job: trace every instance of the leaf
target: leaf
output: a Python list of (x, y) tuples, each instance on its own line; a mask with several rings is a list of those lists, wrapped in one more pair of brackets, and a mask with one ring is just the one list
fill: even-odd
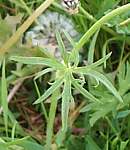
[(37, 73), (34, 79), (35, 80), (47, 73), (53, 71), (55, 69), (50, 68), (46, 68), (48, 69), (45, 69)]
[(7, 145), (6, 147), (6, 143), (1, 137), (0, 140), (0, 150), (8, 150)]
[(94, 51), (97, 38), (99, 31), (99, 29), (94, 35), (90, 44), (89, 50), (88, 53), (88, 63), (91, 64), (93, 63), (94, 55)]
[(92, 103), (88, 104), (81, 109), (80, 112), (84, 113), (85, 112), (90, 111), (94, 106), (95, 108), (95, 103)]
[(33, 139), (33, 141), (29, 141), (28, 139), (29, 137), (28, 136), (20, 139), (16, 139), (10, 142), (7, 142), (5, 143), (6, 147), (10, 148), (11, 146), (15, 145), (23, 147), (25, 150), (38, 150), (36, 149), (41, 150), (43, 150), (43, 146), (42, 146), (34, 141)]
[(51, 102), (50, 106), (49, 115), (47, 123), (47, 130), (46, 141), (46, 145), (44, 147), (45, 150), (47, 149), (47, 150), (51, 149), (50, 146), (51, 148), (53, 133), (53, 127), (55, 119), (56, 111), (58, 100), (58, 98), (60, 94), (60, 88), (56, 89), (52, 94), (51, 98)]
[(103, 0), (101, 1), (97, 0), (91, 1), (93, 0), (87, 0), (87, 3), (85, 3), (85, 8), (90, 11), (90, 14), (95, 14), (93, 15), (97, 18), (99, 18), (104, 15), (104, 12), (108, 11), (108, 10), (113, 8), (116, 7), (121, 0), (110, 0), (112, 1), (107, 0)]
[(118, 3), (122, 0), (110, 0), (112, 1), (107, 0), (103, 0), (99, 3), (98, 12), (96, 15), (98, 19), (99, 18), (105, 14), (103, 13), (109, 10), (112, 9), (116, 6), (119, 4)]
[(61, 55), (65, 63), (67, 63), (67, 54), (64, 43), (63, 42), (59, 32), (57, 30), (56, 33), (56, 38), (58, 43), (59, 49), (61, 53)]
[(0, 149), (3, 150), (9, 150), (6, 145), (2, 143), (2, 145), (0, 142)]
[(113, 102), (108, 102), (104, 104), (101, 105), (99, 110), (98, 110), (91, 115), (90, 121), (90, 125), (93, 126), (96, 121), (102, 117), (103, 117), (110, 112), (116, 108), (117, 103), (115, 101)]
[(126, 150), (128, 148), (126, 147), (129, 141), (129, 139), (125, 141), (121, 141), (120, 148), (120, 150)]
[(84, 88), (74, 79), (73, 79), (72, 83), (75, 88), (84, 96), (90, 100), (93, 101), (98, 101), (98, 102), (100, 101), (96, 98), (89, 92)]
[(118, 34), (122, 34), (129, 35), (130, 33), (130, 26), (129, 21), (127, 23), (127, 20), (129, 20), (130, 13), (129, 11), (124, 13), (120, 15), (118, 15), (116, 16), (107, 23), (106, 24), (110, 27), (114, 27), (116, 31)]
[(64, 30), (63, 31), (63, 32), (65, 35), (67, 39), (71, 44), (73, 46), (77, 45), (76, 44), (69, 34)]
[(68, 121), (68, 117), (69, 111), (70, 101), (72, 96), (71, 95), (71, 83), (70, 74), (68, 73), (65, 78), (64, 83), (64, 87), (62, 95), (62, 131), (66, 131), (65, 132), (67, 131)]
[(51, 85), (51, 86), (41, 97), (37, 99), (34, 103), (35, 104), (41, 103), (43, 101), (53, 93), (56, 89), (60, 87), (63, 82), (63, 77), (62, 77), (58, 79)]
[[(104, 58), (105, 56), (107, 51), (107, 47), (109, 44), (110, 43), (114, 41), (122, 41), (126, 39), (124, 35), (124, 37), (122, 36), (115, 36), (117, 37), (113, 37), (107, 40), (106, 41), (103, 46), (102, 50), (102, 54)], [(104, 68), (106, 68), (106, 59), (104, 62)]]
[(119, 93), (108, 79), (102, 74), (96, 71), (92, 70), (88, 72), (87, 71), (87, 75), (88, 75), (95, 78), (97, 80), (98, 80), (103, 84), (109, 89), (110, 92), (111, 90), (111, 94), (112, 92), (114, 96), (121, 102), (123, 102), (122, 98)]
[(130, 110), (124, 110), (126, 111), (121, 111), (117, 113), (117, 119), (123, 118), (127, 117), (130, 113)]
[(6, 134), (8, 134), (8, 108), (7, 93), (7, 87), (6, 83), (5, 68), (5, 58), (3, 61), (2, 71), (1, 86), (1, 96), (2, 106), (4, 119), (5, 127)]
[(8, 147), (12, 145), (18, 145), (20, 143), (24, 143), (22, 142), (26, 140), (30, 137), (28, 136), (26, 136), (26, 137), (18, 139), (12, 140), (8, 142), (6, 142), (6, 146), (8, 146)]
[(129, 90), (130, 86), (130, 77), (129, 79), (130, 75), (130, 65), (128, 61), (126, 64), (122, 64), (119, 70), (119, 72), (117, 76), (118, 78), (119, 88), (119, 92), (122, 96), (123, 95)]
[(86, 145), (86, 149), (89, 150), (102, 150), (100, 148), (92, 138), (91, 136), (87, 135), (86, 138), (86, 143), (87, 141)]
[(95, 68), (104, 63), (104, 61), (105, 61), (110, 57), (112, 53), (107, 54), (105, 57), (104, 57), (94, 63), (93, 63), (90, 65), (88, 65), (84, 67), (85, 66), (81, 67), (78, 67), (73, 69), (74, 72), (77, 73), (82, 73), (80, 72), (85, 73), (90, 71), (90, 70)]
[(14, 140), (16, 127), (17, 124), (16, 120), (13, 124), (11, 135), (12, 140)]
[(17, 56), (14, 56), (10, 57), (10, 60), (13, 60), (24, 64), (37, 65), (44, 65), (57, 69), (63, 69), (64, 67), (62, 64), (57, 61), (53, 59), (38, 57), (25, 57)]
[(69, 61), (70, 62), (74, 63), (74, 66), (78, 66), (79, 62), (79, 52), (77, 51), (72, 51), (70, 56)]
[[(111, 94), (112, 92), (114, 96), (121, 102), (123, 102), (123, 101), (119, 93), (108, 79), (102, 74), (94, 70), (90, 69), (87, 68), (87, 67), (79, 67), (74, 70), (75, 71), (76, 69), (76, 73), (79, 72), (77, 73), (82, 73), (90, 76), (91, 77), (95, 78), (98, 82), (99, 81), (106, 86), (109, 90), (110, 92), (111, 90)], [(86, 71), (85, 69), (86, 68)]]

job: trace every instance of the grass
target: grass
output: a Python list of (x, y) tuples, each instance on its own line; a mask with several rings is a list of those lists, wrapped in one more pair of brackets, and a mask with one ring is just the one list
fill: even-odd
[[(129, 136), (130, 118), (129, 98), (130, 94), (129, 73), (130, 75), (129, 50), (129, 17), (130, 5), (129, 1), (120, 0), (116, 1), (112, 0), (108, 6), (108, 0), (102, 0), (100, 3), (96, 0), (92, 1), (88, 0), (87, 1), (81, 0), (78, 13), (71, 15), (64, 8), (59, 1), (46, 0), (44, 2), (40, 0), (36, 1), (21, 0), (15, 1), (9, 0), (8, 2), (3, 0), (0, 6), (2, 8), (0, 11), (1, 15), (0, 24), (1, 29), (0, 34), (0, 56), (1, 69), (0, 104), (1, 108), (0, 127), (0, 149), (3, 150), (25, 149), (29, 150), (38, 149), (38, 150), (45, 149), (49, 150), (60, 149), (65, 149), (70, 150), (74, 149), (107, 150), (129, 150), (130, 146)], [(48, 40), (48, 43), (42, 47), (34, 46), (32, 41), (25, 41), (26, 33), (30, 30), (34, 34), (43, 34), (41, 38)], [(54, 17), (45, 21), (46, 24), (39, 31), (39, 21), (38, 17), (42, 14), (51, 17), (51, 13), (55, 13), (55, 16), (60, 14), (62, 19), (62, 24), (65, 24), (64, 29), (60, 26), (60, 17), (58, 20), (58, 24), (54, 23), (50, 24), (49, 20), (54, 21)], [(70, 37), (71, 33), (67, 32), (70, 25), (76, 33), (76, 37)], [(11, 21), (10, 16), (6, 18), (7, 14), (11, 15), (13, 14), (20, 23), (18, 24), (16, 20)], [(36, 26), (39, 33), (32, 30)], [(13, 95), (9, 102), (9, 95)], [(66, 22), (65, 17), (71, 20)], [(50, 35), (47, 35), (51, 27)], [(22, 19), (18, 16), (22, 14)], [(57, 51), (58, 55), (55, 55)]]

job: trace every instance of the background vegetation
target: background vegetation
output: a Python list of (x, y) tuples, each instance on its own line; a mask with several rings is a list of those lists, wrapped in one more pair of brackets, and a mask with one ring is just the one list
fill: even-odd
[(0, 77), (0, 150), (37, 150), (50, 149), (55, 150), (59, 149), (70, 150), (130, 150), (130, 61), (130, 5), (129, 0), (81, 0), (78, 8), (78, 12), (69, 13), (61, 3), (61, 1), (45, 0), (0, 0), (0, 7)]

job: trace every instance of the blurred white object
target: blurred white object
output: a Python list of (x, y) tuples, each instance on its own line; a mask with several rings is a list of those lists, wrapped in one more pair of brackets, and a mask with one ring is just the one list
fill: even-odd
[(59, 57), (59, 51), (57, 51), (58, 47), (56, 39), (55, 32), (57, 30), (60, 32), (61, 36), (67, 50), (71, 50), (72, 47), (68, 41), (63, 33), (63, 29), (64, 30), (70, 35), (72, 39), (78, 39), (76, 38), (80, 35), (79, 34), (75, 29), (75, 27), (71, 19), (68, 18), (64, 15), (60, 14), (56, 12), (54, 12), (46, 11), (44, 14), (39, 17), (37, 21), (38, 21), (38, 25), (36, 25), (27, 32), (26, 31), (25, 39), (26, 43), (31, 42), (32, 46), (37, 46), (42, 48), (46, 48), (57, 57)]

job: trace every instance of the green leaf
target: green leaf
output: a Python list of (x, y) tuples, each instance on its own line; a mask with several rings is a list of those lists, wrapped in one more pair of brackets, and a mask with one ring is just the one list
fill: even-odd
[(64, 87), (62, 95), (62, 131), (67, 131), (68, 121), (68, 117), (70, 102), (72, 96), (71, 93), (71, 83), (70, 74), (68, 73), (65, 78), (64, 83)]
[(80, 72), (85, 73), (90, 71), (90, 70), (95, 68), (99, 66), (105, 62), (103, 61), (105, 61), (110, 57), (112, 53), (107, 54), (105, 57), (104, 57), (94, 63), (93, 63), (90, 65), (88, 65), (84, 67), (78, 67), (73, 69), (74, 72), (77, 73), (82, 73)]
[(123, 95), (129, 90), (130, 86), (130, 65), (128, 62), (125, 64), (123, 63), (120, 67), (118, 75), (117, 74), (119, 85), (119, 92), (122, 96)]
[(74, 79), (73, 79), (72, 83), (75, 88), (84, 96), (90, 100), (92, 101), (96, 101), (101, 102), (96, 98), (89, 92), (84, 88)]
[(61, 55), (65, 63), (67, 63), (67, 53), (63, 42), (59, 32), (57, 30), (56, 32), (56, 38), (58, 43), (59, 49), (61, 53)]
[(52, 59), (47, 58), (37, 57), (25, 57), (17, 56), (14, 56), (10, 57), (10, 59), (24, 64), (37, 65), (44, 65), (57, 69), (63, 69), (64, 68), (63, 64), (60, 63), (54, 59), (50, 58)]
[(117, 119), (123, 118), (127, 117), (130, 113), (130, 110), (124, 110), (126, 111), (121, 111), (117, 113)]
[(30, 137), (28, 136), (26, 136), (26, 137), (18, 139), (12, 140), (11, 141), (6, 143), (6, 147), (7, 145), (8, 147), (12, 145), (17, 145), (21, 143), (22, 143)]
[(73, 53), (72, 51), (70, 55), (69, 62), (75, 63), (74, 64), (74, 66), (78, 66), (79, 62), (79, 52), (77, 51), (73, 51)]
[(86, 138), (86, 143), (87, 141), (86, 146), (86, 150), (102, 150), (100, 148), (92, 138), (91, 136), (87, 135)]
[(16, 120), (13, 124), (11, 135), (13, 141), (14, 140), (16, 127), (17, 123)]
[(33, 103), (36, 104), (37, 104), (43, 101), (53, 93), (56, 89), (60, 87), (63, 82), (63, 77), (62, 77), (58, 79), (57, 79), (45, 93)]
[(94, 57), (94, 51), (96, 43), (97, 38), (99, 31), (99, 29), (94, 35), (90, 44), (88, 55), (88, 63), (91, 64), (93, 63)]
[(105, 14), (103, 13), (109, 10), (112, 9), (116, 6), (119, 4), (118, 3), (122, 0), (110, 0), (112, 1), (106, 0), (101, 0), (103, 1), (99, 2), (98, 11), (98, 13), (96, 13), (96, 16), (99, 18)]
[(69, 34), (64, 30), (63, 31), (66, 37), (71, 44), (73, 46), (77, 45), (76, 44)]
[(35, 140), (31, 141), (28, 140), (29, 136), (19, 139), (16, 139), (10, 142), (7, 142), (5, 143), (6, 147), (10, 148), (11, 147), (14, 145), (16, 145), (22, 147), (26, 150), (44, 150), (43, 146), (42, 146), (34, 141)]
[(95, 78), (98, 82), (99, 81), (106, 86), (109, 90), (109, 92), (110, 90), (112, 94), (113, 92), (113, 94), (120, 102), (124, 102), (123, 101), (119, 93), (108, 79), (102, 74), (94, 70), (90, 69), (87, 68), (89, 67), (79, 67), (75, 69), (74, 68), (74, 72), (78, 73), (82, 73), (90, 76), (91, 77)]
[(60, 94), (60, 88), (56, 89), (52, 94), (51, 99), (50, 109), (49, 112), (49, 116), (47, 124), (47, 131), (46, 140), (46, 144), (44, 148), (46, 149), (44, 150), (48, 149), (47, 150), (51, 149), (51, 146), (53, 134), (53, 128), (55, 119), (56, 111), (58, 100), (58, 98)]
[(122, 98), (119, 93), (108, 79), (102, 74), (96, 71), (92, 70), (88, 72), (85, 74), (95, 78), (97, 80), (98, 80), (103, 84), (109, 89), (110, 92), (111, 90), (111, 94), (112, 92), (114, 96), (121, 102), (123, 102)]
[(53, 71), (55, 69), (50, 68), (46, 68), (48, 69), (45, 69), (37, 73), (35, 78), (33, 79), (35, 80), (47, 73)]
[[(90, 103), (88, 104), (81, 109), (80, 112), (84, 113), (85, 112), (89, 111), (94, 107), (96, 106), (96, 103)], [(97, 106), (99, 104), (98, 102)]]
[(6, 134), (8, 134), (8, 108), (7, 93), (7, 87), (6, 83), (5, 68), (5, 58), (3, 61), (2, 71), (1, 86), (1, 96), (2, 106), (4, 119), (5, 127)]
[(102, 117), (103, 117), (110, 112), (115, 109), (116, 109), (116, 107), (117, 103), (115, 102), (108, 102), (106, 103), (101, 105), (100, 108), (101, 109), (99, 109), (91, 115), (90, 121), (90, 125), (93, 126), (96, 121)]
[(121, 141), (120, 148), (120, 150), (126, 150), (128, 148), (126, 147), (129, 141), (129, 139), (125, 141)]
[(2, 143), (2, 145), (0, 142), (0, 150), (9, 150), (6, 145)]
[(116, 31), (118, 34), (129, 35), (130, 33), (130, 26), (129, 22), (130, 12), (128, 11), (129, 12), (124, 12), (123, 14), (115, 16), (115, 17), (110, 20), (107, 24), (109, 27), (114, 27)]
[[(117, 37), (113, 37), (107, 40), (104, 44), (102, 50), (102, 54), (104, 58), (107, 52), (107, 50), (108, 44), (114, 41), (121, 41), (125, 40), (125, 35), (124, 37), (122, 36), (115, 36)], [(104, 62), (104, 66), (106, 69), (106, 59)]]
[(6, 147), (6, 143), (1, 137), (0, 140), (0, 150), (8, 150), (7, 145)]

